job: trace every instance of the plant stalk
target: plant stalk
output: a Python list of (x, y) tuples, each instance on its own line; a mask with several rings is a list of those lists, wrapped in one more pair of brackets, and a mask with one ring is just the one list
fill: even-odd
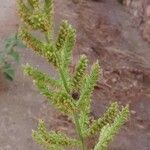
[[(74, 113), (74, 118), (77, 134), (78, 132), (79, 139), (81, 142), (81, 150), (87, 150), (85, 148), (84, 139), (81, 132), (81, 128), (79, 123), (78, 114), (76, 113)], [(63, 83), (67, 93), (70, 95), (70, 91), (67, 84), (65, 77), (63, 73), (63, 71), (60, 67), (59, 70), (61, 77), (63, 81)]]
[(82, 135), (80, 126), (78, 117), (77, 113), (74, 113), (74, 117), (76, 129), (77, 133), (78, 133), (79, 139), (81, 142), (81, 150), (85, 150), (85, 146), (84, 139)]
[[(81, 150), (87, 150), (85, 148), (84, 139), (81, 132), (81, 128), (79, 122), (78, 114), (76, 113), (73, 114), (76, 128), (76, 130), (78, 134), (79, 139), (81, 142)], [(70, 95), (70, 91), (65, 77), (62, 69), (60, 65), (59, 67), (59, 73), (63, 82), (64, 87), (66, 91), (70, 96), (71, 97), (73, 96), (71, 95)], [(59, 61), (59, 57), (60, 56), (56, 55), (58, 61)]]
[(63, 81), (64, 86), (67, 93), (70, 94), (70, 91), (67, 84), (65, 77), (63, 73), (63, 70), (60, 68), (59, 70), (61, 77)]

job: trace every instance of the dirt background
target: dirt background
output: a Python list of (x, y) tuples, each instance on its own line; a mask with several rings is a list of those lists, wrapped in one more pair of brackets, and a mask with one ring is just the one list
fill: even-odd
[[(72, 68), (78, 59), (80, 54), (86, 54), (90, 60), (90, 64), (98, 59), (100, 60), (103, 69), (103, 73), (98, 84), (95, 89), (93, 97), (92, 110), (92, 115), (96, 118), (104, 112), (111, 101), (117, 101), (121, 104), (130, 103), (131, 115), (129, 122), (123, 127), (121, 131), (116, 137), (110, 146), (110, 150), (150, 150), (150, 44), (144, 40), (138, 26), (139, 20), (130, 13), (125, 6), (121, 5), (115, 0), (102, 0), (96, 1), (88, 0), (77, 4), (72, 1), (64, 0), (55, 0), (55, 10), (56, 32), (61, 19), (67, 19), (77, 30), (77, 42), (74, 50)], [(25, 150), (29, 149), (34, 150), (41, 150), (42, 148), (34, 142), (31, 137), (31, 130), (37, 128), (37, 120), (40, 118), (45, 120), (48, 128), (63, 131), (69, 133), (70, 135), (74, 135), (74, 131), (72, 125), (65, 116), (61, 116), (58, 112), (51, 107), (33, 85), (31, 79), (23, 75), (21, 65), (14, 65), (16, 68), (16, 78), (14, 82), (7, 82), (1, 74), (0, 79), (0, 150)], [(16, 5), (14, 0), (0, 0), (0, 48), (3, 48), (3, 40), (12, 33), (16, 32), (19, 23), (19, 19), (16, 12)], [(19, 50), (21, 57), (21, 64), (29, 63), (52, 75), (56, 75), (54, 69), (46, 63), (43, 59), (36, 55), (30, 50), (24, 49)], [(91, 139), (87, 142), (92, 145), (94, 139)]]

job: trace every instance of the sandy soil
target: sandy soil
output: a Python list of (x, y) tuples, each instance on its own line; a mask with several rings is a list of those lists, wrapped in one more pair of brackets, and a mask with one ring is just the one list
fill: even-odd
[[(86, 54), (90, 60), (90, 64), (99, 58), (103, 69), (103, 74), (95, 90), (93, 98), (93, 106), (92, 115), (96, 118), (104, 112), (110, 101), (118, 100), (120, 104), (130, 103), (131, 115), (130, 121), (126, 124), (110, 146), (110, 150), (149, 150), (150, 146), (150, 87), (150, 45), (144, 41), (142, 39), (137, 29), (138, 27), (136, 21), (126, 12), (125, 8), (117, 3), (116, 0), (108, 0), (96, 2), (89, 0), (80, 4), (74, 4), (72, 1), (63, 0), (59, 1), (55, 1), (55, 8), (56, 32), (61, 19), (68, 19), (74, 26), (77, 30), (77, 44), (74, 51), (73, 68), (80, 54)], [(37, 120), (40, 118), (46, 120), (47, 126), (51, 129), (61, 130), (70, 134), (74, 135), (72, 124), (63, 116), (59, 115), (46, 101), (38, 92), (28, 77), (24, 76), (20, 65), (16, 65), (17, 73), (16, 78), (14, 82), (7, 82), (1, 75), (0, 82), (0, 150), (25, 150), (29, 149), (36, 150), (41, 150), (40, 146), (33, 142), (31, 135), (31, 130), (37, 128)], [(7, 36), (16, 31), (19, 23), (16, 11), (15, 2), (8, 0), (1, 0), (0, 9), (0, 48), (2, 48), (3, 41)], [(43, 59), (36, 55), (30, 50), (24, 49), (20, 50), (21, 58), (21, 64), (29, 63), (40, 68), (44, 71), (53, 75), (56, 74), (52, 67), (50, 67)], [(89, 140), (89, 145), (92, 145), (93, 139)]]

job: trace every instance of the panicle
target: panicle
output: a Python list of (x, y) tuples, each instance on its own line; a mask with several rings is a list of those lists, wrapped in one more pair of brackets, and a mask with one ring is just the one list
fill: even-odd
[[(44, 5), (40, 5), (40, 0), (26, 0), (26, 3), (22, 0), (17, 0), (18, 7), (18, 11), (21, 18), (25, 24), (20, 29), (18, 34), (21, 39), (27, 47), (32, 49), (40, 55), (44, 57), (48, 62), (53, 64), (59, 73), (59, 79), (55, 79), (47, 74), (42, 72), (36, 68), (27, 65), (24, 67), (24, 71), (27, 75), (31, 76), (40, 93), (44, 95), (51, 104), (52, 104), (62, 113), (73, 118), (81, 140), (80, 143), (78, 140), (70, 138), (67, 135), (47, 130), (44, 122), (40, 119), (39, 125), (37, 131), (33, 131), (33, 137), (37, 143), (38, 143), (48, 150), (62, 150), (68, 146), (81, 146), (83, 139), (92, 136), (101, 131), (100, 137), (99, 141), (94, 150), (105, 150), (113, 137), (118, 131), (128, 118), (129, 112), (128, 106), (125, 107), (124, 106), (120, 112), (117, 103), (112, 103), (102, 118), (100, 118), (94, 121), (90, 121), (89, 115), (90, 113), (91, 101), (92, 93), (101, 73), (101, 69), (98, 61), (93, 65), (90, 74), (86, 73), (88, 61), (85, 55), (81, 56), (76, 66), (73, 76), (70, 74), (70, 70), (69, 65), (71, 61), (71, 55), (75, 44), (76, 34), (75, 30), (67, 21), (63, 21), (61, 25), (56, 41), (53, 37), (53, 28), (52, 30), (53, 22), (53, 0), (43, 0)], [(33, 30), (40, 31), (45, 37), (43, 41), (33, 36)]]

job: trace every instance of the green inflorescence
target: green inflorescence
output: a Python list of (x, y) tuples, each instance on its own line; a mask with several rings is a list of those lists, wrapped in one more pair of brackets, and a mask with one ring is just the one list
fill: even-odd
[[(33, 67), (28, 64), (24, 66), (25, 73), (31, 77), (41, 94), (45, 96), (49, 102), (55, 106), (60, 112), (72, 118), (73, 121), (76, 127), (76, 131), (78, 135), (78, 139), (74, 139), (69, 136), (62, 133), (52, 131), (48, 131), (46, 127), (44, 122), (40, 120), (39, 125), (37, 131), (33, 131), (33, 137), (36, 142), (41, 145), (48, 150), (60, 150), (65, 149), (69, 147), (73, 147), (77, 146), (78, 149), (85, 150), (87, 149), (85, 141), (88, 137), (92, 136), (100, 132), (100, 138), (97, 145), (95, 146), (95, 150), (102, 150), (106, 149), (113, 136), (117, 133), (120, 128), (126, 121), (129, 115), (129, 111), (128, 107), (124, 107), (120, 111), (117, 103), (112, 103), (111, 105), (101, 118), (93, 121), (90, 120), (91, 103), (92, 95), (95, 86), (98, 80), (101, 73), (101, 69), (98, 61), (93, 64), (89, 73), (87, 68), (88, 64), (88, 59), (84, 54), (80, 57), (78, 62), (73, 73), (71, 73), (70, 67), (72, 56), (72, 51), (74, 47), (75, 43), (76, 35), (75, 29), (66, 21), (62, 21), (58, 34), (56, 38), (53, 37), (53, 0), (43, 0), (41, 6), (41, 1), (37, 0), (30, 0), (26, 1), (26, 3), (22, 0), (17, 0), (18, 8), (18, 12), (24, 24), (20, 28), (19, 32), (19, 36), (22, 40), (26, 46), (45, 58), (49, 63), (53, 65), (58, 73), (58, 77), (55, 78), (41, 71), (37, 68)], [(45, 36), (42, 40), (36, 36), (35, 31), (39, 31)]]

